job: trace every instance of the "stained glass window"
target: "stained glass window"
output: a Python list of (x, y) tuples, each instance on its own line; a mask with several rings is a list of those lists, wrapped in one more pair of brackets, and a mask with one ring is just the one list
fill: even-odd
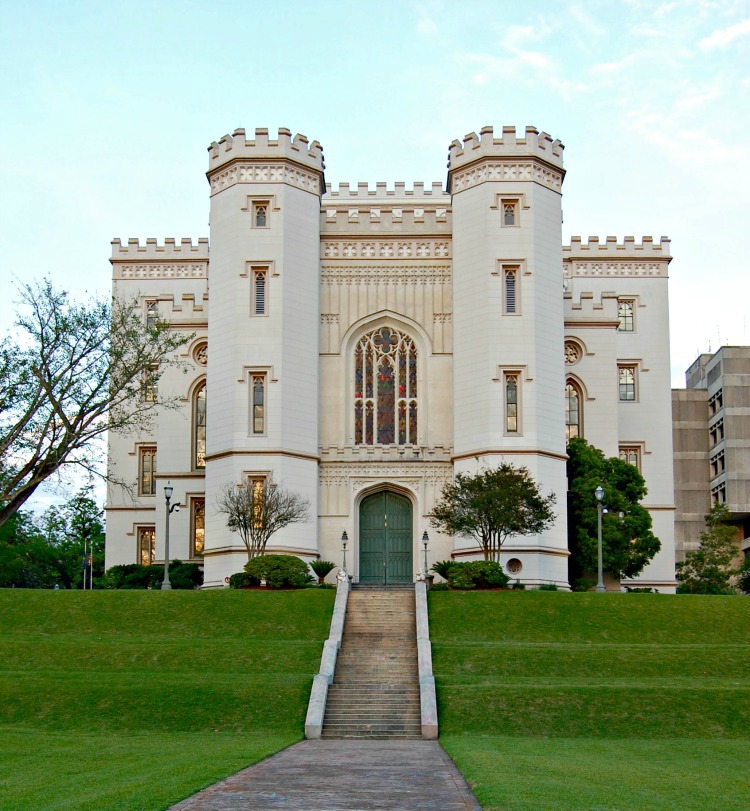
[(192, 500), (192, 509), (193, 513), (192, 517), (193, 537), (193, 557), (199, 557), (203, 555), (205, 538), (205, 499), (201, 498), (197, 498)]
[(566, 385), (565, 390), (565, 409), (566, 439), (569, 440), (574, 437), (581, 435), (581, 400), (580, 393), (576, 385), (569, 381)]
[(196, 393), (194, 403), (194, 446), (195, 452), (194, 463), (195, 469), (201, 469), (205, 468), (206, 445), (206, 429), (207, 407), (206, 386), (205, 382)]
[(156, 447), (144, 447), (140, 449), (139, 458), (139, 495), (146, 496), (155, 495), (156, 489), (155, 477), (156, 475)]
[(255, 434), (263, 434), (265, 430), (265, 376), (261, 375), (252, 375), (252, 432)]
[(506, 411), (506, 433), (516, 433), (519, 431), (518, 392), (518, 375), (512, 374), (508, 374), (505, 379)]
[(377, 445), (398, 444), (418, 444), (417, 353), (415, 343), (411, 337), (391, 327), (382, 327), (361, 337), (357, 343), (354, 354), (354, 444)]
[(138, 553), (140, 565), (147, 566), (153, 564), (155, 560), (155, 531), (153, 527), (138, 527), (138, 544), (139, 546)]

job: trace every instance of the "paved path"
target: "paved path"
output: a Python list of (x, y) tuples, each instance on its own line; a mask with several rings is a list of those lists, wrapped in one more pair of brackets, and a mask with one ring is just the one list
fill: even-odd
[(308, 811), (369, 811), (374, 808), (392, 811), (479, 811), (480, 807), (471, 793), (463, 777), (438, 742), (410, 740), (348, 740), (310, 740), (299, 743), (175, 805), (171, 811), (225, 811), (267, 809), (292, 809)]

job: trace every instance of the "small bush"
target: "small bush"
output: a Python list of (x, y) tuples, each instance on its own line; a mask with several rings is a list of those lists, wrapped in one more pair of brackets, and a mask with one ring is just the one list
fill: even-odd
[[(102, 587), (108, 589), (134, 590), (145, 589), (160, 589), (164, 576), (164, 565), (156, 565), (144, 566), (137, 564), (126, 564), (111, 567), (101, 579)], [(190, 563), (184, 563), (178, 560), (172, 560), (169, 565), (169, 576), (172, 589), (179, 590), (186, 590), (195, 589), (203, 584), (203, 573), (198, 564)]]
[(313, 579), (309, 572), (308, 565), (298, 557), (289, 555), (276, 555), (272, 554), (255, 557), (249, 561), (244, 568), (245, 573), (258, 582), (264, 581), (269, 588), (303, 588)]
[(310, 563), (310, 567), (318, 578), (319, 583), (323, 584), (325, 578), (336, 566), (336, 564), (330, 561), (320, 560), (314, 560)]
[(625, 587), (625, 591), (628, 593), (658, 593), (658, 589), (653, 588), (649, 587)]
[(571, 585), (572, 592), (587, 592), (595, 585), (594, 582), (584, 578), (577, 578), (579, 579), (574, 579)]
[(458, 563), (454, 562), (447, 570), (447, 577), (450, 587), (457, 589), (489, 589), (506, 588), (511, 580), (498, 563), (491, 561), (470, 561)]
[(557, 584), (546, 583), (548, 584), (541, 584), (538, 588), (538, 590), (543, 591), (559, 591)]
[(440, 561), (433, 564), (432, 569), (435, 573), (441, 577), (446, 580), (448, 579), (448, 572), (450, 568), (456, 565), (454, 561), (451, 560), (447, 561)]
[(513, 590), (525, 590), (526, 586), (519, 580), (516, 580), (512, 587)]
[(229, 578), (229, 589), (241, 589), (250, 586), (250, 579), (244, 571), (232, 574)]
[(430, 591), (447, 591), (451, 588), (447, 582), (439, 582), (441, 583), (436, 583), (430, 586)]
[(741, 592), (746, 595), (750, 595), (750, 558), (748, 558), (743, 565), (738, 574), (737, 585)]

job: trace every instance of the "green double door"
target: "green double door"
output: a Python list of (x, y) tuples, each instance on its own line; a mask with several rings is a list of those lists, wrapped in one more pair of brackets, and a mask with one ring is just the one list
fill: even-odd
[(406, 497), (387, 491), (383, 491), (366, 497), (360, 505), (360, 528), (359, 535), (360, 555), (359, 582), (374, 584), (412, 583), (412, 571), (413, 546), (412, 541), (412, 504)]

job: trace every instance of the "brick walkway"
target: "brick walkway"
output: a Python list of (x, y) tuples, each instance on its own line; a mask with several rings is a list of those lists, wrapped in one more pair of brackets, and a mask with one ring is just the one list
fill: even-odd
[(417, 740), (349, 740), (310, 740), (299, 743), (173, 806), (172, 811), (218, 811), (288, 809), (311, 811), (369, 811), (374, 808), (391, 811), (479, 811), (480, 807), (471, 793), (464, 779), (438, 742)]

